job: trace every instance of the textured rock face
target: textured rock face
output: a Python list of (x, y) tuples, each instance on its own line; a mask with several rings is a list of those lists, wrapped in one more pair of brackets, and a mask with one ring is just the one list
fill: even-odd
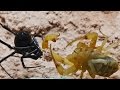
[[(32, 33), (41, 34), (45, 35), (46, 34), (53, 33), (57, 33), (59, 32), (61, 34), (58, 41), (54, 43), (54, 50), (63, 56), (70, 54), (74, 49), (75, 45), (68, 47), (65, 51), (64, 48), (67, 44), (67, 42), (72, 40), (81, 35), (83, 35), (88, 32), (91, 31), (97, 32), (99, 35), (99, 39), (96, 45), (100, 45), (103, 40), (102, 35), (99, 31), (99, 29), (106, 35), (109, 37), (107, 45), (108, 45), (119, 40), (120, 38), (120, 12), (118, 11), (103, 11), (105, 12), (99, 11), (88, 11), (90, 12), (84, 11), (38, 11), (40, 12), (34, 11), (0, 11), (0, 16), (4, 17), (6, 21), (6, 22), (11, 29), (15, 29), (12, 31), (17, 31), (21, 30), (21, 28), (28, 31), (28, 30)], [(67, 77), (62, 77), (58, 74), (54, 64), (50, 56), (49, 51), (45, 50), (44, 53), (43, 57), (38, 59), (36, 61), (29, 58), (26, 58), (24, 61), (27, 67), (28, 66), (40, 66), (42, 67), (31, 69), (27, 69), (27, 70), (23, 68), (20, 59), (21, 55), (17, 54), (14, 55), (18, 57), (11, 57), (6, 60), (2, 62), (2, 66), (15, 78), (79, 78), (77, 77), (79, 73), (77, 71), (76, 75)], [(0, 39), (14, 46), (14, 35), (7, 31), (1, 27), (0, 28)], [(0, 42), (0, 59), (1, 59), (7, 55), (13, 51), (11, 50), (2, 44)], [(118, 61), (120, 60), (119, 47), (120, 49), (119, 45), (118, 47), (110, 49), (114, 55), (114, 56)], [(10, 78), (0, 67), (0, 78)], [(112, 78), (120, 78), (120, 71), (119, 70), (110, 77)], [(85, 78), (91, 78), (86, 70), (84, 77)], [(41, 48), (41, 44), (42, 40), (41, 38), (37, 38)], [(96, 76), (96, 78), (101, 78), (103, 79), (105, 77)]]

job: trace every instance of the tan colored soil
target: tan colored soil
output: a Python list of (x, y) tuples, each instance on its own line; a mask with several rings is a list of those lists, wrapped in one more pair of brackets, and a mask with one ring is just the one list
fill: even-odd
[[(60, 33), (60, 36), (58, 41), (54, 43), (54, 48), (56, 52), (63, 56), (70, 54), (74, 49), (75, 45), (68, 47), (65, 51), (64, 48), (67, 44), (67, 42), (72, 40), (90, 31), (93, 31), (98, 33), (101, 38), (102, 34), (99, 32), (99, 28), (105, 35), (109, 36), (109, 42), (106, 44), (108, 45), (114, 41), (116, 42), (120, 37), (120, 12), (118, 11), (68, 11), (18, 11), (0, 11), (0, 16), (4, 17), (7, 23), (12, 30), (13, 28), (17, 31), (19, 31), (21, 27), (24, 27), (31, 32), (38, 33), (36, 34), (44, 32), (47, 34), (52, 33)], [(53, 62), (49, 54), (49, 51), (45, 50), (44, 53), (43, 57), (38, 59), (39, 60), (34, 60), (26, 57), (25, 61), (24, 59), (26, 66), (41, 66), (37, 68), (25, 69), (23, 68), (20, 59), (21, 55), (17, 54), (14, 55), (18, 57), (11, 57), (6, 60), (2, 62), (2, 66), (15, 78), (33, 78), (38, 79), (43, 78), (41, 79), (50, 78), (59, 79), (61, 78), (66, 79), (70, 78), (77, 79), (79, 74), (79, 72), (75, 73), (77, 74), (73, 76), (60, 76), (57, 71)], [(0, 39), (8, 43), (13, 46), (14, 46), (14, 35), (7, 31), (1, 27), (0, 28)], [(11, 50), (2, 44), (0, 42), (0, 59), (1, 59), (12, 52), (12, 50)], [(113, 53), (115, 58), (119, 61), (120, 60), (119, 45), (117, 48), (111, 49), (112, 53)], [(2, 79), (6, 79), (10, 78), (0, 67), (0, 78)], [(117, 72), (110, 76), (110, 78), (113, 78), (120, 79), (120, 70), (117, 71)], [(86, 71), (83, 78), (86, 79), (91, 79), (91, 78), (87, 71)], [(94, 77), (97, 79), (103, 79), (106, 77), (99, 76)], [(41, 38), (37, 38), (41, 48), (41, 44), (42, 40)], [(97, 44), (99, 45), (103, 40), (99, 40)]]

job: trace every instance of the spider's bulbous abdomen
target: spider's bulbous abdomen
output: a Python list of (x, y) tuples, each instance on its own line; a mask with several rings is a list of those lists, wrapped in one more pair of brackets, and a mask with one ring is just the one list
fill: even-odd
[(31, 41), (31, 37), (29, 33), (24, 31), (21, 31), (20, 33), (19, 31), (15, 37), (14, 43), (16, 47), (25, 47), (30, 45)]

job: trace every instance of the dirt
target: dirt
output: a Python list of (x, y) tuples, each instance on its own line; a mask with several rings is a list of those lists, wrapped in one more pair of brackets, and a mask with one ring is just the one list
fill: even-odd
[[(6, 22), (11, 29), (15, 32), (16, 31), (20, 31), (21, 29), (29, 31), (32, 33), (37, 34), (45, 35), (51, 33), (60, 33), (60, 36), (58, 41), (54, 43), (54, 50), (58, 53), (63, 56), (65, 56), (69, 54), (74, 50), (75, 46), (76, 45), (71, 46), (66, 49), (64, 49), (68, 42), (80, 36), (85, 34), (90, 31), (92, 31), (97, 32), (100, 38), (97, 43), (97, 45), (101, 44), (102, 40), (103, 42), (102, 35), (99, 31), (100, 29), (105, 35), (109, 36), (107, 45), (108, 45), (119, 40), (120, 38), (120, 12), (118, 11), (0, 11), (0, 16), (4, 17)], [(17, 78), (26, 79), (24, 78), (37, 79), (70, 79), (78, 79), (79, 72), (76, 73), (76, 75), (70, 76), (61, 76), (57, 71), (48, 50), (43, 50), (44, 56), (43, 54), (42, 58), (35, 60), (28, 58), (27, 57), (24, 61), (26, 66), (41, 66), (36, 68), (25, 69), (23, 68), (20, 59), (21, 55), (19, 54), (15, 54), (16, 57), (11, 57), (6, 60), (2, 62), (2, 66), (10, 73), (10, 75), (17, 79)], [(13, 46), (14, 46), (14, 35), (1, 27), (0, 28), (0, 39)], [(11, 53), (14, 50), (11, 50), (7, 47), (4, 45), (0, 43), (0, 59), (1, 59)], [(111, 50), (114, 55), (114, 56), (119, 62), (120, 58), (119, 49), (120, 47), (118, 45), (116, 48), (112, 48)], [(10, 77), (0, 68), (0, 79), (10, 79)], [(118, 71), (109, 77), (109, 78), (120, 79), (120, 70), (118, 70)], [(91, 79), (91, 78), (87, 71), (86, 71), (83, 78), (86, 79)], [(41, 48), (42, 39), (37, 37), (37, 42), (38, 40), (40, 46)], [(94, 78), (99, 79), (104, 79), (107, 77), (97, 76)]]

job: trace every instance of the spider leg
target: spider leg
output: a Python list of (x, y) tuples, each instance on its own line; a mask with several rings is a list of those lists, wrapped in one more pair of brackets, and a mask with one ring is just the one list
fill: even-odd
[(26, 67), (23, 60), (24, 57), (21, 57), (21, 60), (23, 68), (27, 68)]
[(14, 79), (5, 69), (1, 64), (2, 62), (11, 56), (13, 56), (16, 52), (15, 51), (13, 52), (7, 56), (0, 60), (0, 65), (2, 68), (10, 77)]
[(15, 51), (13, 52), (7, 56), (0, 60), (0, 64), (1, 63), (5, 60), (11, 56), (13, 56), (16, 52)]
[(14, 49), (19, 49), (20, 50), (25, 49), (34, 48), (34, 46), (29, 46), (25, 47), (14, 47)]
[(8, 31), (15, 35), (17, 34), (11, 30), (7, 25), (2, 25), (4, 24), (0, 23), (1, 26)]
[[(24, 55), (21, 57), (22, 66), (23, 66), (23, 68), (36, 68), (36, 67), (40, 67), (40, 66), (36, 66), (36, 67), (26, 67), (23, 60), (23, 58), (32, 58), (32, 59), (35, 59), (35, 60), (38, 59), (40, 55), (39, 54), (41, 53), (37, 53), (37, 49), (35, 49), (35, 50), (25, 55)], [(34, 55), (31, 55), (32, 53), (35, 53)], [(36, 52), (36, 53), (35, 52)]]
[(27, 57), (23, 57), (22, 55), (21, 60), (23, 68), (34, 68), (41, 67), (41, 66), (29, 67), (26, 66), (24, 62), (23, 58), (29, 58)]
[(13, 49), (14, 49), (12, 46), (1, 40), (0, 39), (0, 43), (1, 43), (7, 46), (8, 48)]

